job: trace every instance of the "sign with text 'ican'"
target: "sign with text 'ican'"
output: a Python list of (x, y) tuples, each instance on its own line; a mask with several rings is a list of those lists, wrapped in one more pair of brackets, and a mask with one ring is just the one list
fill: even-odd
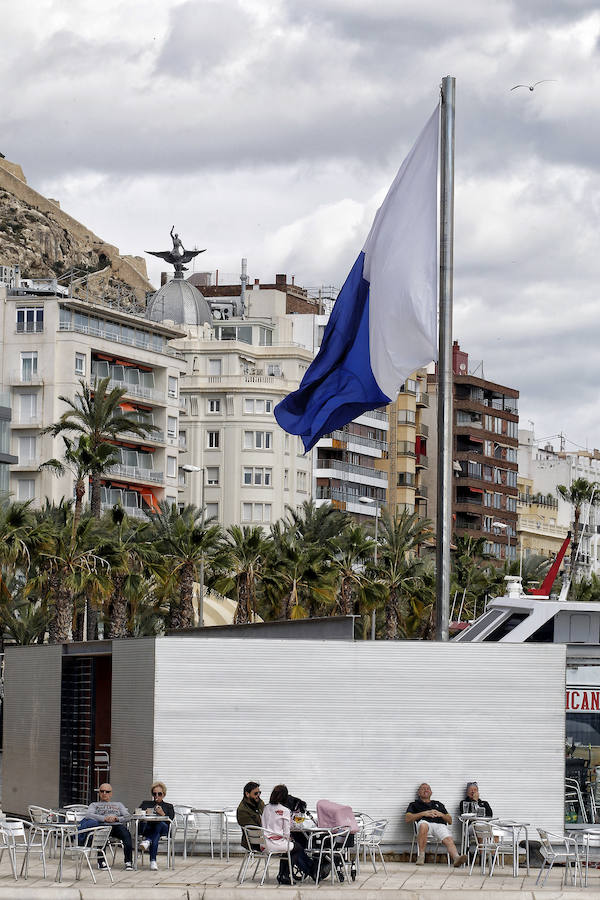
[(583, 688), (579, 689), (570, 689), (566, 691), (566, 712), (600, 712), (600, 689), (588, 689)]

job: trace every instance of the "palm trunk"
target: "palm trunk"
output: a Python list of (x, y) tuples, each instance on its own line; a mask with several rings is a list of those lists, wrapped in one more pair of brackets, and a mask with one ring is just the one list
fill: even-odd
[(238, 578), (238, 601), (233, 624), (247, 624), (250, 620), (250, 605), (251, 587), (250, 582), (251, 576), (247, 573), (241, 573)]
[(179, 602), (172, 612), (171, 619), (172, 627), (176, 629), (192, 628), (194, 621), (193, 598), (193, 589), (195, 569), (193, 563), (187, 563), (182, 568), (179, 580)]
[(339, 600), (341, 611), (343, 615), (351, 615), (353, 612), (353, 600), (352, 589), (350, 581), (348, 578), (342, 577), (340, 588), (340, 596)]
[(113, 590), (110, 601), (107, 629), (107, 635), (108, 639), (125, 637), (128, 635), (127, 620), (127, 599), (124, 592), (124, 588), (126, 575), (122, 574), (117, 575), (113, 574), (112, 580), (113, 584)]
[(101, 477), (99, 473), (93, 473), (91, 479), (91, 513), (93, 517), (100, 518), (101, 514)]
[(59, 571), (54, 571), (49, 578), (49, 591), (53, 604), (52, 616), (49, 626), (49, 643), (61, 643), (69, 640), (72, 623), (73, 611), (73, 599), (71, 593), (65, 586), (65, 575)]
[(391, 640), (397, 639), (398, 635), (398, 614), (397, 599), (395, 591), (391, 591), (385, 606), (385, 627), (386, 639)]

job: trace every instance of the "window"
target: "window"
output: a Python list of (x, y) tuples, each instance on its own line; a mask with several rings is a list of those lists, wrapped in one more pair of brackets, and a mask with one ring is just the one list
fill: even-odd
[(207, 447), (210, 449), (218, 449), (220, 445), (220, 431), (207, 431)]
[(484, 505), (489, 507), (493, 506), (493, 499), (494, 495), (490, 492), (485, 490), (484, 495)]
[(81, 376), (85, 376), (86, 366), (86, 358), (85, 354), (79, 353), (75, 353), (75, 374)]
[(500, 493), (495, 493), (494, 496), (494, 508), (499, 509), (503, 508), (502, 507), (502, 499), (503, 495)]
[(25, 464), (33, 462), (36, 457), (36, 436), (23, 436), (19, 438), (19, 445), (18, 452), (19, 464)]
[(205, 520), (218, 520), (218, 502), (210, 502), (205, 504)]
[(168, 396), (171, 398), (177, 398), (178, 394), (178, 379), (173, 376), (168, 376)]
[(284, 453), (289, 454), (290, 435), (286, 432), (284, 435)]
[(216, 414), (220, 413), (221, 409), (221, 403), (220, 399), (209, 399), (208, 402), (208, 410), (207, 410), (209, 414)]
[(242, 522), (271, 522), (271, 503), (242, 503)]
[(187, 447), (187, 432), (184, 430), (179, 429), (179, 446), (184, 449)]
[(208, 485), (219, 485), (219, 466), (206, 466), (206, 480)]
[(415, 411), (407, 410), (398, 410), (398, 424), (414, 424), (416, 420), (416, 415)]
[(27, 424), (37, 421), (37, 394), (33, 393), (23, 393), (20, 398), (20, 424)]
[(208, 376), (220, 376), (222, 373), (222, 361), (219, 357), (219, 359), (208, 359)]
[(173, 456), (167, 456), (167, 466), (166, 471), (167, 477), (174, 478), (177, 474), (177, 458)]
[(244, 467), (242, 471), (242, 481), (245, 486), (261, 486), (270, 487), (272, 484), (272, 469), (267, 467)]
[(284, 475), (283, 484), (284, 490), (289, 490), (289, 469), (284, 469)]
[(17, 485), (17, 499), (20, 501), (24, 501), (34, 499), (35, 495), (35, 479), (19, 479)]
[(267, 375), (270, 376), (283, 377), (282, 367), (278, 364), (267, 364)]
[(244, 398), (244, 414), (252, 414), (263, 415), (272, 413), (273, 406), (273, 402), (271, 399), (251, 398)]
[(304, 471), (297, 471), (297, 490), (299, 491), (306, 492), (307, 488), (307, 473)]
[(244, 431), (244, 441), (243, 445), (244, 449), (272, 449), (272, 432), (262, 431)]
[(167, 416), (167, 436), (170, 438), (177, 438), (177, 417), (171, 416)]
[(44, 312), (43, 307), (37, 307), (33, 308), (17, 308), (17, 333), (36, 333), (43, 332), (43, 324)]
[(30, 382), (37, 376), (38, 366), (38, 355), (36, 351), (31, 352), (21, 352), (21, 381), (26, 382)]

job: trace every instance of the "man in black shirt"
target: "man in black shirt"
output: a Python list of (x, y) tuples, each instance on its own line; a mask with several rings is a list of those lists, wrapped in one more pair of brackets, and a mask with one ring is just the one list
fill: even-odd
[(459, 854), (448, 827), (452, 822), (452, 817), (442, 802), (431, 800), (432, 790), (428, 783), (422, 783), (419, 787), (416, 800), (410, 803), (406, 812), (405, 819), (406, 823), (416, 823), (418, 852), (416, 865), (423, 865), (425, 860), (425, 848), (428, 836), (439, 839), (446, 847), (453, 861), (454, 867), (459, 867), (467, 861), (467, 856)]

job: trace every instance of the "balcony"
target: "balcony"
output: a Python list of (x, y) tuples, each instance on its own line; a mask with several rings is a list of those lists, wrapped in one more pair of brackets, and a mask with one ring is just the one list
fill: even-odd
[(11, 428), (17, 427), (42, 428), (42, 420), (41, 413), (36, 414), (29, 415), (23, 414), (19, 415), (16, 419), (13, 419), (10, 423)]
[(347, 462), (334, 459), (318, 459), (316, 465), (316, 470), (321, 471), (331, 470), (343, 473), (353, 474), (362, 478), (373, 478), (387, 481), (388, 476), (386, 472), (370, 467), (353, 464)]
[(416, 498), (428, 498), (428, 488), (422, 485), (417, 485), (415, 490)]
[(339, 441), (344, 447), (350, 443), (379, 450), (383, 453), (388, 451), (388, 442), (380, 440), (368, 438), (360, 435), (339, 430), (336, 430), (328, 436), (333, 440)]
[(425, 438), (429, 436), (429, 428), (426, 424), (418, 423), (416, 427), (416, 434)]
[(430, 403), (429, 394), (426, 392), (416, 392), (416, 402), (417, 406), (424, 407), (429, 407)]
[(33, 373), (29, 372), (23, 372), (19, 370), (11, 372), (9, 376), (9, 382), (11, 386), (22, 386), (26, 387), (31, 386), (41, 386), (44, 382), (40, 374), (36, 372)]
[[(124, 507), (124, 512), (130, 517), (138, 519), (146, 520), (148, 519), (148, 515), (144, 509), (137, 507)], [(107, 503), (101, 503), (101, 512), (105, 513), (113, 509), (113, 504)]]
[(157, 483), (162, 484), (164, 480), (164, 473), (153, 470), (119, 464), (110, 468), (110, 474), (120, 476), (127, 479), (134, 479), (140, 481)]
[(157, 429), (150, 432), (143, 437), (131, 431), (124, 431), (119, 433), (119, 438), (127, 437), (128, 439), (132, 439), (136, 441), (146, 442), (165, 443), (165, 436), (163, 431)]
[(425, 469), (428, 468), (428, 459), (427, 455), (422, 454), (418, 454), (416, 458), (416, 467)]
[(409, 472), (403, 473), (402, 472), (397, 474), (397, 487), (407, 487), (414, 488), (415, 484), (415, 475)]
[(415, 443), (410, 442), (401, 441), (397, 443), (397, 457), (416, 457)]
[[(123, 381), (118, 381), (111, 378), (108, 385), (109, 390), (116, 388), (124, 390), (126, 394), (157, 402), (161, 404), (166, 404), (166, 391), (128, 383)], [(95, 377), (93, 382), (89, 384), (93, 388)]]

